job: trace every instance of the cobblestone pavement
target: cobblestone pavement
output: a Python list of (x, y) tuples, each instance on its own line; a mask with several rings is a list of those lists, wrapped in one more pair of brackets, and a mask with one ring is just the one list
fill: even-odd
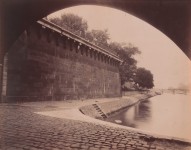
[[(124, 129), (109, 127), (102, 125), (96, 125), (96, 124), (79, 121), (70, 120), (66, 119), (62, 119), (39, 115), (34, 113), (36, 111), (40, 111), (34, 108), (25, 106), (9, 105), (0, 105), (0, 149), (4, 150), (8, 149), (9, 150), (21, 149), (28, 150), (34, 150), (39, 149), (52, 150), (65, 149), (63, 150), (76, 149), (87, 149), (94, 150), (101, 149), (105, 150), (110, 149), (120, 150), (124, 149), (131, 150), (133, 149), (138, 150), (149, 150), (147, 149), (156, 150), (167, 150), (171, 149), (174, 150), (178, 150), (189, 149), (188, 145), (184, 143), (180, 142), (176, 142), (169, 140), (159, 140), (151, 138), (141, 133), (137, 133), (134, 131), (129, 131)], [(53, 107), (41, 109), (41, 111), (57, 109)]]

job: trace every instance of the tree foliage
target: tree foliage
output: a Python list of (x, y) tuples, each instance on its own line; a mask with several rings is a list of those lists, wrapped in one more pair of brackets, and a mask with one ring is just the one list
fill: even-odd
[(138, 86), (142, 88), (146, 88), (150, 89), (154, 87), (153, 79), (153, 75), (150, 71), (145, 69), (146, 68), (138, 68), (136, 72), (136, 75), (134, 80), (137, 85), (138, 83)]
[(107, 29), (103, 30), (92, 30), (86, 33), (86, 39), (95, 44), (104, 48), (104, 47), (108, 47), (108, 40), (110, 39), (109, 34)]
[(62, 14), (60, 18), (51, 18), (50, 21), (62, 27), (63, 28), (64, 28), (71, 31), (80, 36), (85, 37), (85, 35), (87, 31), (88, 27), (87, 21), (77, 15), (70, 13), (65, 13), (67, 14)]
[(115, 53), (116, 54), (123, 60), (122, 64), (119, 67), (119, 71), (121, 79), (121, 83), (122, 85), (126, 82), (128, 82), (134, 80), (134, 81), (139, 87), (146, 88), (151, 88), (154, 86), (153, 81), (153, 76), (150, 71), (147, 70), (143, 68), (138, 68), (137, 70), (137, 62), (134, 56), (141, 53), (138, 48), (130, 44), (114, 42), (107, 42), (110, 40), (110, 36), (107, 29), (103, 30), (94, 30), (88, 31), (88, 26), (87, 21), (80, 17), (76, 15), (69, 13), (65, 13), (67, 14), (62, 14), (60, 18), (54, 18), (50, 19), (50, 21), (64, 28), (73, 32), (73, 33), (78, 35), (84, 38), (90, 42), (103, 48)]
[(133, 56), (137, 54), (139, 54), (141, 53), (137, 47), (135, 47), (132, 45), (131, 44), (127, 45), (122, 43), (122, 44), (115, 42), (113, 42), (109, 44), (110, 48), (110, 49), (114, 50), (117, 54), (123, 61), (121, 65), (119, 66), (119, 70), (121, 79), (121, 83), (122, 85), (126, 82), (130, 81), (134, 76), (135, 71), (136, 73), (137, 65), (136, 67), (137, 63), (136, 59)]
[(86, 20), (85, 20), (81, 17), (77, 15), (70, 13), (63, 13), (60, 18), (51, 18), (50, 21), (65, 29), (69, 30), (78, 35), (95, 44), (104, 48), (107, 48), (108, 46), (109, 34), (107, 29), (103, 30), (94, 30), (88, 31), (88, 25)]

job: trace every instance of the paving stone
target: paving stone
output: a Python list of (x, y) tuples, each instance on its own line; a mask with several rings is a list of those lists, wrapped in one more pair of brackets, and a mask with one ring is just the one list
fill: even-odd
[(158, 147), (157, 145), (156, 150), (165, 150), (165, 148), (163, 147)]
[(143, 144), (139, 143), (134, 144), (137, 146), (143, 146)]
[(144, 147), (139, 146), (138, 145), (137, 150), (148, 150), (148, 148), (144, 148)]
[(61, 150), (58, 148), (54, 148), (51, 150)]
[[(139, 136), (147, 136), (146, 134), (144, 135), (134, 132), (129, 132), (129, 130), (122, 129), (100, 125), (96, 125), (92, 123), (88, 123), (84, 122), (71, 120), (67, 119), (61, 119), (39, 115), (34, 113), (37, 110), (29, 107), (25, 107), (11, 106), (3, 107), (2, 108), (0, 104), (0, 117), (3, 122), (0, 122), (0, 149), (22, 149), (37, 150), (41, 149), (45, 150), (60, 149), (68, 150), (81, 149), (105, 149), (103, 150), (112, 149), (118, 150), (121, 149), (125, 149), (129, 150), (136, 149), (144, 150), (145, 149), (149, 149), (149, 145), (146, 142), (139, 139)], [(163, 150), (167, 148), (173, 150), (183, 150), (187, 148), (187, 145), (184, 146), (174, 142), (170, 142), (163, 140), (159, 141), (155, 141), (151, 146), (150, 149), (154, 149)], [(44, 111), (41, 108), (40, 111)]]
[(80, 148), (83, 149), (88, 149), (90, 147), (86, 145), (81, 145)]
[(112, 148), (106, 147), (101, 147), (100, 150), (110, 150)]
[(151, 146), (143, 144), (142, 146), (146, 148), (149, 148)]
[(155, 149), (157, 147), (153, 145), (152, 145), (149, 147)]
[(89, 150), (99, 150), (99, 148), (91, 147), (90, 146)]

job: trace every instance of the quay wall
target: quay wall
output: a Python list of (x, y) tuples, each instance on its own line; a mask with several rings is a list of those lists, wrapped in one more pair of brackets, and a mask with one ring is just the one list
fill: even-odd
[(5, 102), (14, 101), (27, 101), (50, 100), (84, 99), (90, 98), (111, 97), (117, 97), (121, 96), (121, 86), (118, 66), (120, 62), (106, 54), (91, 47), (79, 42), (81, 40), (77, 37), (73, 38), (70, 35), (58, 33), (47, 27), (43, 28), (40, 24), (36, 23), (24, 32), (5, 56), (5, 62), (3, 83), (3, 97)]
[[(116, 113), (139, 102), (140, 101), (142, 101), (154, 96), (159, 95), (160, 93), (152, 91), (153, 92), (136, 92), (136, 95), (134, 91), (133, 94), (133, 96), (127, 97), (129, 96), (125, 96), (116, 101), (107, 102), (95, 104), (84, 106), (80, 108), (79, 108), (82, 113), (88, 116), (99, 119), (104, 119), (104, 117), (108, 118), (109, 117), (115, 113)], [(94, 106), (97, 105), (96, 107)], [(96, 108), (97, 107), (99, 108)]]

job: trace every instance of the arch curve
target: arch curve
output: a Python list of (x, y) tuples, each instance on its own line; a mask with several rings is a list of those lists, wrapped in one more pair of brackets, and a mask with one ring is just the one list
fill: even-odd
[(173, 1), (157, 0), (153, 1), (145, 0), (146, 1), (138, 0), (134, 1), (130, 0), (119, 0), (117, 1), (113, 0), (107, 1), (109, 0), (96, 1), (98, 0), (84, 0), (80, 1), (72, 0), (37, 0), (39, 1), (30, 0), (26, 1), (22, 0), (13, 1), (9, 0), (4, 0), (1, 10), (1, 36), (2, 42), (1, 47), (6, 51), (13, 43), (18, 37), (30, 24), (39, 19), (55, 11), (69, 7), (79, 5), (97, 5), (110, 7), (118, 9), (124, 11), (133, 15), (147, 22), (152, 25), (158, 29), (166, 35), (179, 46), (179, 47), (191, 60), (191, 41), (189, 40), (191, 36), (191, 26), (190, 28), (191, 20), (191, 1)]

